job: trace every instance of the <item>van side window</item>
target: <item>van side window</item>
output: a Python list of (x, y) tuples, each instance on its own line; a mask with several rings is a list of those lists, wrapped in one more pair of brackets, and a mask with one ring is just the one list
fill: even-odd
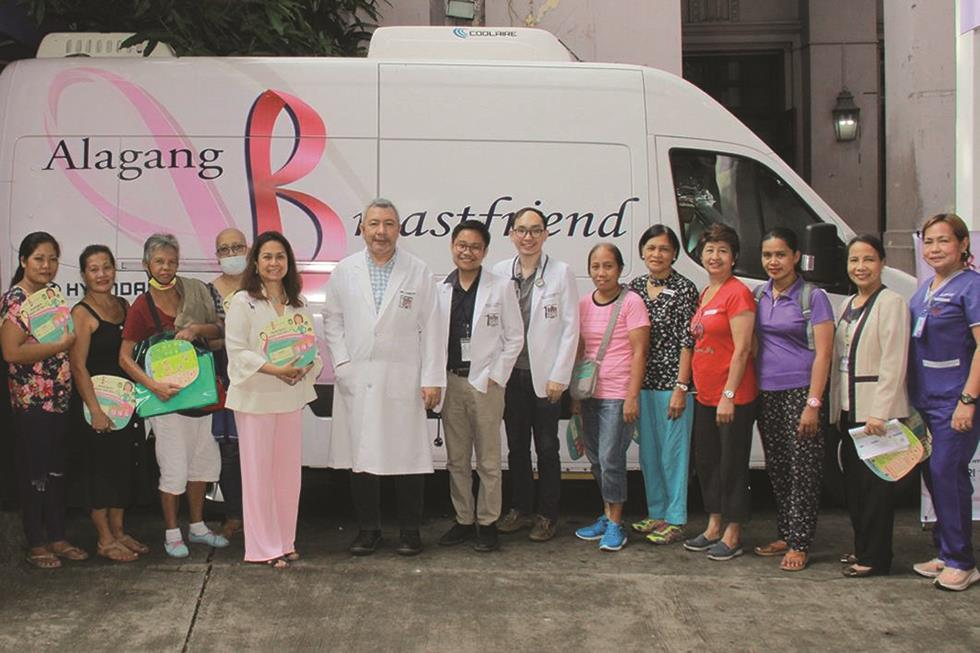
[(741, 252), (735, 270), (737, 275), (764, 280), (766, 276), (761, 264), (761, 236), (771, 228), (780, 226), (792, 229), (802, 239), (807, 225), (819, 222), (817, 217), (784, 180), (762, 164), (746, 157), (701, 150), (672, 149), (669, 154), (683, 244), (686, 251), (693, 257), (698, 240), (708, 225), (720, 222), (733, 228), (739, 233)]

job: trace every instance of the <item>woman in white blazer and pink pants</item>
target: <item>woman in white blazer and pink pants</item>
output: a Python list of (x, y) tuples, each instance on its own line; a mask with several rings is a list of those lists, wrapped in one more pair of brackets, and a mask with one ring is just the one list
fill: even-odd
[(300, 557), (294, 548), (301, 482), (302, 440), (302, 408), (316, 396), (313, 384), (322, 367), (320, 356), (303, 368), (292, 364), (274, 365), (263, 354), (261, 334), (272, 321), (281, 316), (300, 314), (313, 323), (305, 301), (300, 295), (301, 283), (292, 250), (287, 240), (277, 232), (265, 232), (257, 238), (249, 255), (241, 290), (234, 295), (227, 314), (225, 340), (229, 361), (230, 386), (225, 406), (235, 411), (238, 431), (242, 472), (245, 560), (251, 562), (266, 562), (279, 570)]

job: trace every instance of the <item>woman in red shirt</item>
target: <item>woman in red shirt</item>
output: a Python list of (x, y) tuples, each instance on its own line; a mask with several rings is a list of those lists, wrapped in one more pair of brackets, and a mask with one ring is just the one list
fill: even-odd
[(692, 362), (693, 380), (697, 390), (693, 432), (694, 463), (709, 520), (705, 532), (683, 543), (689, 551), (707, 551), (709, 559), (723, 561), (741, 555), (741, 525), (750, 517), (749, 463), (757, 388), (755, 370), (750, 356), (756, 308), (752, 292), (732, 275), (739, 252), (738, 234), (726, 225), (714, 224), (703, 233), (697, 248), (703, 266), (709, 274), (709, 284), (703, 291), (691, 326), (695, 344)]

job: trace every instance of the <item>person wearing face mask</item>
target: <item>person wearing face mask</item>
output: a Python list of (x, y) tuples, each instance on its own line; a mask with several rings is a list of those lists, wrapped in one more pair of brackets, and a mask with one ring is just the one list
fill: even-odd
[(351, 469), (351, 491), (360, 532), (348, 549), (354, 555), (372, 555), (381, 541), (380, 476), (393, 476), (398, 499), (399, 543), (396, 553), (409, 557), (422, 552), (421, 529), (425, 475), (434, 472), (426, 411), (439, 405), (446, 382), (447, 347), (439, 316), (436, 285), (430, 270), (422, 260), (396, 245), (401, 226), (397, 209), (389, 200), (377, 198), (363, 211), (360, 227), (367, 248), (341, 259), (331, 276), (324, 303), (324, 330), (334, 367), (335, 385), (329, 467)]
[(29, 318), (21, 310), (27, 298), (53, 283), (59, 265), (60, 247), (54, 237), (45, 232), (33, 232), (24, 238), (19, 247), (19, 265), (9, 288), (0, 299), (0, 346), (8, 367), (8, 379), (14, 421), (17, 485), (25, 534), (29, 549), (27, 561), (36, 568), (53, 569), (61, 566), (60, 558), (76, 561), (87, 559), (89, 554), (67, 542), (65, 535), (65, 489), (66, 439), (69, 426), (68, 414), (72, 385), (68, 352), (75, 340), (75, 334), (67, 330), (56, 342), (41, 343), (33, 336)]
[[(143, 263), (149, 278), (149, 290), (136, 298), (126, 317), (118, 362), (128, 376), (148, 389), (162, 401), (168, 401), (182, 389), (176, 384), (153, 380), (134, 360), (134, 349), (139, 342), (161, 332), (175, 332), (175, 339), (192, 340), (220, 338), (222, 331), (210, 292), (204, 283), (193, 278), (178, 277), (179, 247), (177, 239), (172, 234), (152, 234), (144, 244)], [(211, 416), (193, 417), (172, 413), (153, 417), (148, 420), (155, 437), (155, 451), (160, 470), (159, 490), (165, 525), (165, 550), (170, 557), (183, 558), (189, 555), (177, 518), (179, 496), (186, 493), (191, 521), (188, 538), (191, 542), (217, 547), (228, 547), (228, 539), (208, 529), (203, 517), (206, 483), (218, 481), (220, 474), (220, 451), (211, 433)]]
[[(242, 531), (242, 487), (239, 444), (234, 412), (228, 408), (212, 413), (211, 433), (218, 443), (221, 454), (221, 473), (219, 484), (224, 501), (225, 517), (222, 535), (228, 539)], [(227, 228), (218, 233), (215, 243), (215, 251), (221, 271), (220, 275), (208, 283), (219, 321), (224, 326), (226, 310), (234, 293), (241, 288), (242, 279), (247, 263), (248, 246), (245, 235), (236, 228)], [(216, 373), (228, 388), (227, 359), (223, 338), (209, 340), (209, 345), (214, 353)]]
[(937, 587), (961, 592), (980, 580), (971, 539), (973, 486), (970, 475), (970, 464), (980, 440), (980, 422), (976, 418), (976, 403), (980, 387), (980, 275), (972, 267), (969, 232), (963, 220), (955, 214), (939, 214), (927, 219), (921, 231), (923, 257), (935, 273), (932, 279), (920, 287), (910, 301), (912, 329), (908, 375), (910, 400), (922, 416), (932, 435), (932, 455), (923, 466), (923, 475), (931, 496), (937, 519), (933, 532), (939, 546), (939, 555), (932, 560), (914, 565), (915, 573), (934, 579)]
[(891, 566), (895, 484), (877, 477), (859, 457), (850, 430), (861, 426), (868, 435), (885, 435), (887, 420), (908, 417), (910, 410), (906, 386), (906, 378), (910, 328), (908, 306), (902, 296), (882, 285), (881, 274), (885, 266), (885, 251), (880, 239), (873, 235), (860, 235), (851, 239), (846, 248), (847, 274), (858, 292), (844, 300), (835, 336), (830, 379), (830, 422), (836, 424), (839, 434), (847, 503), (854, 532), (854, 554), (841, 559), (848, 564), (842, 570), (844, 577), (857, 578), (889, 574)]

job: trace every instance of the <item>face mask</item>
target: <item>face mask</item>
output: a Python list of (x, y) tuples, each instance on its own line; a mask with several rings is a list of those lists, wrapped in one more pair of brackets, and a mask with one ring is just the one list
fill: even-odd
[(162, 284), (151, 275), (149, 277), (149, 285), (153, 288), (160, 291), (164, 291), (172, 289), (176, 286), (177, 280), (176, 275), (174, 278), (169, 284)]
[(219, 265), (223, 273), (230, 276), (236, 276), (243, 273), (247, 264), (247, 260), (245, 255), (238, 255), (225, 257), (219, 259)]

